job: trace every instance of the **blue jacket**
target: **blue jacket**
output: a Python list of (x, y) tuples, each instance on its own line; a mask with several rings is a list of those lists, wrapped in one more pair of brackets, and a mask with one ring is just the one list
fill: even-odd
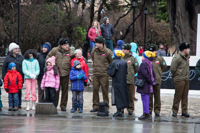
[[(77, 70), (73, 67), (72, 66), (69, 76), (69, 78), (71, 82), (71, 91), (84, 91), (84, 80), (88, 79), (87, 78), (84, 71), (82, 70)], [(78, 74), (82, 74), (81, 73), (83, 74), (83, 78), (81, 79), (77, 79)]]
[(25, 76), (25, 79), (31, 79), (29, 75), (32, 74), (36, 74), (34, 75), (38, 76), (40, 72), (40, 69), (38, 61), (35, 59), (32, 61), (30, 61), (26, 59), (24, 59), (22, 63), (22, 70)]
[[(140, 67), (141, 62), (140, 64), (140, 59), (138, 55), (136, 49), (137, 51), (137, 44), (133, 42), (131, 44), (130, 42), (132, 55), (137, 59), (137, 60), (139, 64)], [(139, 74), (137, 73), (134, 75), (137, 76)]]

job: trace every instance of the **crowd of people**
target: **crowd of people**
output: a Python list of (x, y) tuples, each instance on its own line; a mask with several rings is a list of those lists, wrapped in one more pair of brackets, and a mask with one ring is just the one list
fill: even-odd
[[(143, 115), (138, 119), (145, 119), (152, 115), (152, 111), (154, 110), (155, 116), (160, 116), (161, 106), (160, 94), (161, 78), (163, 72), (168, 68), (165, 60), (159, 53), (156, 45), (150, 44), (147, 51), (140, 50), (139, 54), (143, 57), (141, 63), (137, 51), (137, 44), (133, 42), (129, 44), (121, 40), (117, 40), (117, 47), (113, 50), (112, 38), (114, 31), (113, 27), (109, 22), (109, 18), (105, 17), (104, 19), (104, 23), (100, 26), (98, 22), (94, 21), (92, 26), (88, 33), (88, 37), (90, 38), (91, 54), (93, 65), (93, 103), (91, 112), (98, 112), (99, 108), (99, 89), (102, 88), (103, 101), (107, 104), (107, 108), (109, 111), (109, 99), (108, 95), (109, 81), (109, 76), (112, 77), (112, 86), (114, 90), (115, 98), (115, 103), (117, 111), (113, 116), (121, 118), (126, 108), (129, 115), (132, 115), (134, 110), (134, 100), (137, 100), (135, 96), (135, 91), (141, 94), (141, 98), (143, 103)], [(23, 56), (19, 54), (19, 46), (15, 43), (11, 43), (9, 46), (9, 54), (4, 61), (2, 69), (2, 77), (4, 84), (4, 90), (8, 93), (9, 105), (9, 111), (16, 111), (21, 108), (22, 96), (22, 87), (24, 82), (26, 82), (26, 94), (25, 99), (27, 104), (26, 106), (26, 110), (35, 110), (35, 103), (38, 99), (38, 102), (50, 102), (56, 107), (58, 106), (60, 89), (61, 90), (60, 111), (66, 111), (68, 99), (68, 86), (70, 80), (72, 95), (72, 105), (71, 114), (78, 110), (81, 114), (83, 111), (83, 106), (84, 100), (83, 96), (84, 86), (90, 85), (91, 79), (87, 62), (82, 55), (82, 50), (78, 49), (73, 52), (70, 48), (69, 40), (65, 38), (60, 38), (58, 42), (59, 46), (51, 49), (51, 45), (48, 41), (42, 45), (42, 51), (38, 54), (32, 49), (27, 50)], [(175, 83), (175, 92), (173, 106), (172, 105), (173, 116), (177, 116), (180, 100), (182, 104), (182, 115), (189, 118), (188, 109), (187, 111), (188, 103), (189, 77), (189, 66), (188, 61), (189, 57), (190, 45), (186, 43), (182, 43), (179, 48), (180, 50), (179, 54), (173, 58), (170, 70)], [(38, 83), (38, 98), (36, 93), (36, 86)], [(0, 100), (0, 108), (3, 106)], [(30, 105), (32, 102), (32, 108)]]

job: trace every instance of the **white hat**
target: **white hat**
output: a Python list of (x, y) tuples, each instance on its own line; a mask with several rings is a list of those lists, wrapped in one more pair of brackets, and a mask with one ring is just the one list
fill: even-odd
[(19, 45), (15, 44), (17, 43), (12, 42), (11, 44), (10, 42), (9, 49), (10, 53), (13, 49), (18, 48), (19, 48)]

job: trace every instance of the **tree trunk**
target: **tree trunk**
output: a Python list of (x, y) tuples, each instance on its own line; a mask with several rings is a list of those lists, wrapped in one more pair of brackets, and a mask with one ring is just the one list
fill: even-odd
[(170, 25), (174, 42), (174, 44), (177, 48), (180, 44), (180, 43), (185, 42), (189, 43), (191, 47), (191, 51), (190, 54), (192, 55), (196, 55), (196, 42), (197, 24), (197, 16), (199, 12), (200, 14), (200, 2), (199, 4), (198, 0), (167, 0), (168, 8), (168, 12)]

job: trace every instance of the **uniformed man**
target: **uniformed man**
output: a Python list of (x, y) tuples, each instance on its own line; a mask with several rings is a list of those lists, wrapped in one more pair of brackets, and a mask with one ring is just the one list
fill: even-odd
[(153, 93), (151, 93), (149, 103), (149, 112), (150, 116), (152, 114), (153, 106), (153, 96), (154, 98), (154, 108), (155, 116), (160, 116), (161, 106), (160, 91), (161, 81), (161, 77), (163, 72), (166, 71), (167, 67), (166, 61), (160, 56), (157, 55), (157, 45), (153, 44), (151, 44), (148, 48), (148, 50), (154, 52), (152, 53), (156, 53), (156, 55), (153, 59), (152, 63), (154, 72), (155, 72), (156, 76), (156, 85), (153, 86)]
[[(99, 90), (100, 86), (101, 86), (103, 97), (103, 101), (109, 105), (108, 91), (109, 85), (109, 77), (107, 73), (107, 68), (109, 64), (113, 61), (113, 55), (111, 50), (107, 48), (106, 47), (104, 43), (105, 43), (105, 39), (101, 36), (97, 36), (99, 37), (95, 38), (95, 46), (92, 51), (91, 58), (92, 56), (93, 66), (93, 109), (89, 112), (96, 112), (98, 111), (99, 95)], [(108, 107), (109, 109), (109, 106)]]
[(175, 91), (173, 103), (172, 109), (173, 113), (172, 116), (176, 117), (178, 112), (180, 100), (181, 102), (182, 112), (182, 116), (189, 117), (188, 110), (188, 101), (189, 83), (189, 62), (190, 54), (189, 56), (190, 49), (190, 45), (187, 43), (183, 42), (179, 47), (180, 52), (179, 52), (178, 56), (176, 56), (172, 59), (171, 66), (170, 71), (171, 69), (172, 76), (174, 80), (175, 87)]
[[(123, 44), (122, 46), (122, 50), (125, 55), (122, 59), (124, 59), (126, 62), (128, 67), (127, 71), (128, 69), (128, 74), (126, 75), (127, 79), (128, 94), (129, 98), (129, 108), (127, 108), (128, 114), (131, 115), (132, 115), (132, 114), (134, 110), (133, 94), (134, 86), (134, 75), (136, 74), (139, 67), (139, 64), (136, 58), (132, 56), (132, 52), (130, 51), (131, 49), (131, 45), (129, 44)], [(124, 111), (123, 109), (122, 113)]]

